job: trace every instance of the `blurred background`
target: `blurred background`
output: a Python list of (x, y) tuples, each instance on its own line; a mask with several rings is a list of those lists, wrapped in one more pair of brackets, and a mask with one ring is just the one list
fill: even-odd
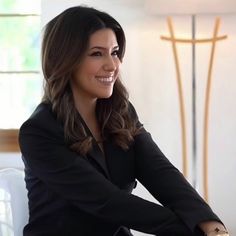
[[(130, 98), (138, 113), (141, 121), (164, 153), (185, 175), (188, 180), (209, 203), (224, 222), (229, 229), (232, 235), (236, 235), (235, 207), (236, 191), (235, 181), (236, 177), (236, 108), (236, 3), (232, 0), (204, 0), (193, 1), (175, 0), (170, 1), (158, 0), (47, 0), (0, 0), (0, 156), (0, 169), (12, 167), (22, 170), (23, 166), (17, 142), (18, 130), (23, 121), (27, 119), (40, 101), (42, 94), (42, 76), (40, 62), (40, 43), (44, 25), (53, 17), (68, 7), (83, 4), (94, 7), (107, 12), (117, 19), (124, 29), (127, 40), (126, 54), (122, 66), (122, 79), (130, 94)], [(144, 198), (156, 201), (139, 183), (134, 193)], [(0, 190), (0, 222), (5, 213)], [(214, 32), (217, 16), (220, 21), (217, 36)], [(206, 120), (206, 98), (209, 94), (208, 118)], [(167, 17), (171, 17), (172, 32), (168, 24)], [(136, 231), (133, 235), (142, 236), (147, 235)], [(211, 81), (209, 93), (206, 92), (209, 80)], [(175, 60), (174, 53), (176, 53), (178, 61)], [(205, 146), (208, 151), (203, 152)], [(180, 96), (183, 101), (181, 106)], [(179, 89), (181, 84), (181, 94)]]

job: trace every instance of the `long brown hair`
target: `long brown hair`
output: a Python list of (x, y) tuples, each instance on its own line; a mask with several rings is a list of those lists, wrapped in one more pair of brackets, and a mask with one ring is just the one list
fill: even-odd
[[(55, 112), (59, 120), (63, 122), (65, 139), (71, 149), (85, 156), (92, 146), (92, 137), (85, 129), (82, 123), (78, 112), (75, 107), (72, 93), (69, 82), (72, 77), (73, 72), (80, 62), (88, 46), (89, 38), (94, 32), (100, 29), (107, 28), (112, 29), (115, 33), (119, 47), (118, 57), (122, 61), (125, 50), (125, 37), (123, 29), (117, 21), (108, 14), (89, 7), (77, 6), (66, 10), (51, 20), (45, 27), (42, 45), (42, 67), (45, 80), (43, 102), (51, 103), (53, 112)], [(130, 109), (130, 105), (128, 99), (128, 94), (119, 77), (114, 84), (112, 96), (106, 99), (97, 99), (96, 114), (100, 126), (103, 139), (110, 138), (118, 145), (125, 150), (127, 150), (138, 130), (137, 125), (137, 116), (133, 115)]]

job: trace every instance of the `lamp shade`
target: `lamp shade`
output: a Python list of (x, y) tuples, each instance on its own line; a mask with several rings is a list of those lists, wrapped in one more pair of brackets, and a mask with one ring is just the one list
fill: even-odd
[(215, 14), (232, 13), (236, 13), (236, 0), (146, 0), (146, 5), (145, 7), (147, 11), (148, 12), (152, 14), (162, 15), (195, 14)]

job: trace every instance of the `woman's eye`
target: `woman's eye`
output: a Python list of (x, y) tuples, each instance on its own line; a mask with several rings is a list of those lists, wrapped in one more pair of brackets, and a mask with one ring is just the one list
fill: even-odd
[(91, 56), (102, 56), (102, 53), (98, 51), (96, 52), (94, 52), (89, 55)]
[(116, 50), (112, 52), (113, 57), (114, 56), (118, 56), (119, 55), (119, 51), (117, 50)]

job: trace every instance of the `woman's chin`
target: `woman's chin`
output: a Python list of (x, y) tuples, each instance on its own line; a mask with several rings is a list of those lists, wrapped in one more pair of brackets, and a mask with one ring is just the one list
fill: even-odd
[(100, 93), (98, 97), (100, 99), (105, 99), (111, 97), (111, 96), (113, 92), (113, 90), (109, 91), (103, 93)]

